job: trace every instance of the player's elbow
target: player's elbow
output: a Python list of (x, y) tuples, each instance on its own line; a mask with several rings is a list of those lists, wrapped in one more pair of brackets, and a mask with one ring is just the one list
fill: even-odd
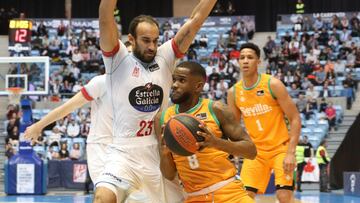
[(252, 160), (256, 158), (257, 154), (257, 150), (255, 144), (252, 142), (248, 142), (247, 144), (247, 148), (246, 152), (243, 156), (243, 158), (244, 158)]
[(171, 181), (175, 179), (176, 173), (165, 169), (161, 168), (161, 172), (163, 176), (167, 179)]
[(204, 20), (202, 20), (199, 16), (195, 15), (196, 16), (191, 17), (190, 21), (191, 29), (193, 32), (197, 33), (200, 28), (202, 27)]
[(256, 158), (257, 154), (257, 149), (254, 143), (251, 143), (251, 146), (249, 152), (249, 158), (248, 159), (254, 160)]

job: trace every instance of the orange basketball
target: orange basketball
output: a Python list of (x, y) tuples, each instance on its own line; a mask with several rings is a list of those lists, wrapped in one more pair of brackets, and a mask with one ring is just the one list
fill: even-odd
[(204, 137), (197, 135), (196, 131), (203, 131), (198, 127), (201, 122), (195, 117), (191, 115), (187, 114), (179, 114), (169, 120), (166, 125), (164, 131), (164, 136), (165, 142), (167, 146), (170, 150), (176, 154), (183, 156), (189, 156), (193, 154), (199, 149), (195, 142), (204, 141)]

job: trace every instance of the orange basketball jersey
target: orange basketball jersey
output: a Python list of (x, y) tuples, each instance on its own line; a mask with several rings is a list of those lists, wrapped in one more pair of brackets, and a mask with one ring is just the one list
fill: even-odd
[[(202, 150), (197, 152), (191, 156), (180, 156), (172, 153), (180, 179), (184, 186), (185, 191), (189, 193), (197, 191), (210, 186), (216, 183), (230, 178), (235, 176), (236, 170), (233, 164), (228, 159), (229, 154), (214, 148), (205, 148)], [(220, 125), (218, 120), (212, 109), (212, 101), (208, 99), (200, 99), (197, 105), (185, 113), (193, 115), (206, 124), (213, 134), (218, 137), (222, 137), (222, 133), (220, 129)], [(165, 123), (169, 120), (171, 116), (178, 114), (178, 105), (174, 105), (162, 112), (161, 123)]]
[(259, 74), (258, 80), (254, 86), (249, 88), (245, 87), (242, 80), (237, 83), (233, 86), (234, 96), (236, 106), (240, 109), (245, 125), (245, 126), (253, 141), (256, 144), (258, 151), (271, 151), (288, 142), (289, 140), (288, 130), (283, 112), (271, 90), (270, 85), (271, 75)]

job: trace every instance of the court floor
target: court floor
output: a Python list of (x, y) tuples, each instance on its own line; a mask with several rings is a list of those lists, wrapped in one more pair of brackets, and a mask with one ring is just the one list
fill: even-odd
[[(0, 203), (11, 203), (9, 202), (16, 203), (92, 203), (92, 195), (70, 194), (66, 194), (58, 195), (50, 194), (52, 195), (38, 196), (0, 196)], [(360, 197), (349, 196), (345, 196), (338, 192), (330, 193), (321, 193), (314, 191), (310, 191), (312, 192), (295, 193), (296, 202), (307, 203), (360, 203)], [(261, 195), (257, 197), (256, 202), (265, 203), (276, 203), (274, 195)]]

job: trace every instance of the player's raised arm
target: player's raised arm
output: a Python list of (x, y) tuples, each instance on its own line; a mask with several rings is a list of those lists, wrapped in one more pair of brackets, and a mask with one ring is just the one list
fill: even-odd
[(177, 33), (174, 38), (175, 42), (179, 49), (180, 53), (185, 53), (188, 49), (196, 35), (196, 34), (199, 30), (211, 11), (214, 6), (216, 2), (216, 0), (201, 0), (198, 4), (194, 9), (189, 19), (180, 29)]
[(175, 177), (177, 173), (177, 171), (172, 155), (170, 151), (167, 147), (164, 142), (162, 128), (160, 120), (161, 118), (161, 111), (159, 111), (155, 117), (154, 123), (155, 125), (155, 132), (157, 137), (159, 141), (160, 161), (160, 166), (161, 172), (165, 178), (169, 180), (173, 180)]
[(100, 38), (100, 48), (105, 52), (112, 52), (117, 45), (118, 47), (119, 39), (117, 27), (114, 16), (113, 14), (116, 7), (117, 0), (101, 0), (99, 8), (99, 16)]
[(44, 128), (51, 123), (60, 119), (64, 117), (78, 108), (89, 102), (81, 92), (78, 92), (77, 94), (67, 101), (67, 102), (56, 108), (49, 113), (39, 121), (36, 123), (32, 125), (27, 128), (24, 135), (25, 139), (32, 140), (37, 140), (37, 139), (41, 134), (42, 129)]
[(211, 132), (205, 129), (205, 133), (198, 133), (205, 138), (205, 147), (213, 147), (233, 155), (249, 159), (254, 159), (257, 154), (256, 146), (252, 141), (247, 133), (236, 120), (231, 112), (226, 105), (220, 102), (214, 102), (213, 107), (214, 112), (220, 123), (220, 126), (225, 137), (229, 138), (230, 140), (214, 137)]
[(295, 104), (290, 97), (285, 87), (281, 81), (275, 78), (271, 78), (270, 85), (271, 89), (273, 92), (281, 108), (289, 120), (290, 126), (290, 130), (289, 134), (290, 140), (287, 155), (284, 161), (284, 167), (285, 171), (289, 173), (293, 171), (296, 166), (295, 154), (300, 134), (301, 128), (301, 121), (300, 116)]

